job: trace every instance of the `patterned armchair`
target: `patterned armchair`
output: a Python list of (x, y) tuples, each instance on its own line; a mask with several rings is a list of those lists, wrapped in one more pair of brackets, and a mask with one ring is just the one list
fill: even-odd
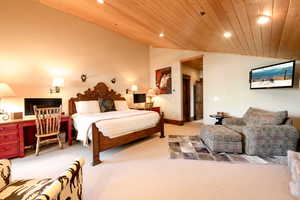
[(293, 124), (292, 120), (288, 118), (288, 114), (287, 111), (275, 112), (271, 112), (253, 108), (249, 108), (245, 115), (241, 118), (227, 118), (223, 120), (223, 125), (228, 128), (240, 133), (243, 137), (244, 148), (245, 152), (249, 155), (286, 155), (288, 150), (296, 150), (299, 137), (299, 133), (297, 129), (291, 124)]
[(52, 179), (48, 178), (44, 179), (35, 179), (11, 181), (11, 167), (10, 161), (6, 160), (0, 160), (0, 199), (15, 200), (78, 200), (82, 200), (82, 168), (84, 164), (84, 159), (79, 159), (74, 162), (67, 171), (60, 176), (56, 179)]
[(6, 186), (10, 183), (11, 175), (11, 164), (9, 160), (0, 160), (0, 191)]

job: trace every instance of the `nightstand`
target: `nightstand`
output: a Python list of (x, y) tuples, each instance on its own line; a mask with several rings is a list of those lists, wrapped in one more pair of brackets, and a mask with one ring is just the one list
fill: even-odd
[(160, 107), (153, 107), (149, 109), (146, 110), (149, 110), (154, 111), (160, 113)]
[(215, 125), (222, 125), (222, 122), (224, 118), (228, 118), (230, 116), (220, 115), (212, 114), (214, 115), (208, 115), (212, 118), (215, 118), (216, 120)]

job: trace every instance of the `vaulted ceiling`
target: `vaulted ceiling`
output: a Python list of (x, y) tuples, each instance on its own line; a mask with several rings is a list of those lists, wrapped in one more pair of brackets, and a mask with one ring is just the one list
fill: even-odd
[[(283, 58), (296, 59), (300, 59), (300, 0), (105, 0), (105, 4), (100, 4), (95, 0), (40, 0), (40, 2), (49, 6), (65, 12), (74, 15), (103, 27), (114, 31), (126, 36), (131, 39), (156, 47), (185, 49), (188, 50), (198, 50), (212, 52), (232, 53), (246, 55)], [(271, 20), (268, 24), (257, 25), (257, 16), (267, 13), (271, 16)], [(232, 38), (224, 38), (223, 34), (227, 31), (232, 33)], [(158, 35), (163, 32), (166, 36), (161, 39)]]

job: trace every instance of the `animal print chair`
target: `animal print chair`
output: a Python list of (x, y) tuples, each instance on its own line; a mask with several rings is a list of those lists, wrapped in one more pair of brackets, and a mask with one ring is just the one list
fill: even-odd
[(69, 169), (56, 179), (52, 179), (48, 178), (44, 179), (35, 179), (11, 181), (11, 164), (9, 160), (0, 160), (0, 199), (13, 200), (70, 200), (82, 200), (82, 168), (84, 164), (84, 159), (81, 158), (77, 160), (71, 165)]

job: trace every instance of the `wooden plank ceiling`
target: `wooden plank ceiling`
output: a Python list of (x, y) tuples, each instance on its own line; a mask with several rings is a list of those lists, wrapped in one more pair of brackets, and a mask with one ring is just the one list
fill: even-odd
[(180, 63), (183, 65), (181, 66), (183, 66), (192, 68), (198, 70), (202, 71), (203, 69), (203, 59), (201, 58), (193, 60), (189, 61)]
[[(40, 0), (40, 2), (51, 7), (82, 18), (88, 21), (126, 36), (131, 39), (156, 47), (171, 48), (191, 50), (198, 50), (212, 52), (232, 53), (244, 55), (296, 59), (300, 59), (300, 0), (105, 0), (105, 4), (100, 4), (95, 0)], [(271, 21), (263, 25), (256, 24), (257, 16), (267, 13), (271, 16)], [(222, 35), (227, 31), (232, 32), (232, 37), (227, 39)], [(162, 32), (166, 35), (162, 39), (158, 36)], [(201, 16), (200, 12), (205, 12), (205, 15)]]
[(200, 56), (196, 56), (188, 58), (182, 59), (181, 62), (182, 65), (187, 67), (194, 68), (194, 69), (202, 71), (203, 69), (203, 57), (201, 54)]

